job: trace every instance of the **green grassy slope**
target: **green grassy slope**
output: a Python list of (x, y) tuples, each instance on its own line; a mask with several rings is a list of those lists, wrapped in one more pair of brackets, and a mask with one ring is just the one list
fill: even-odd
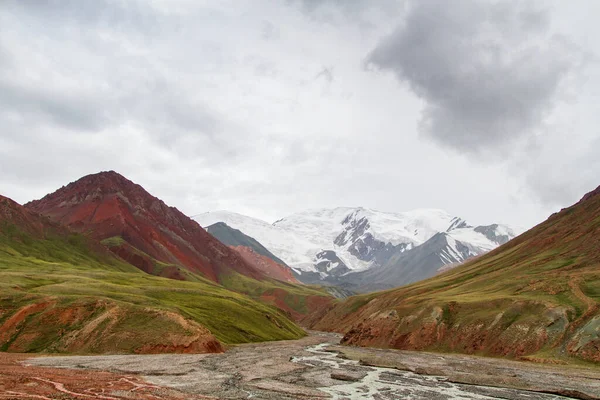
[[(246, 295), (259, 302), (276, 307), (281, 310), (289, 317), (300, 322), (305, 316), (314, 312), (323, 306), (330, 306), (334, 301), (333, 296), (323, 288), (300, 284), (294, 284), (268, 278), (257, 280), (233, 271), (221, 276), (220, 285), (229, 290)], [(175, 264), (167, 264), (159, 261), (131, 246), (119, 237), (112, 237), (101, 242), (107, 246), (116, 254), (120, 254), (120, 249), (127, 247), (126, 253), (129, 257), (133, 254), (144, 259), (144, 263), (136, 262), (137, 265), (144, 264), (148, 266), (144, 270), (152, 275), (192, 282), (201, 281), (208, 284), (215, 284)]]
[[(43, 239), (22, 231), (16, 226), (5, 221), (0, 224), (0, 350), (20, 351), (119, 352), (143, 351), (201, 351), (200, 347), (176, 348), (186, 345), (185, 337), (191, 338), (206, 326), (222, 343), (236, 343), (299, 338), (305, 333), (279, 310), (228, 290), (198, 276), (192, 282), (180, 281), (151, 276), (116, 258), (81, 235), (48, 232)], [(110, 342), (98, 337), (92, 346), (80, 335), (93, 327), (93, 333), (109, 327), (106, 333), (119, 340)], [(145, 348), (140, 343), (150, 346)]]
[(238, 274), (232, 273), (222, 278), (222, 284), (227, 288), (236, 292), (245, 294), (263, 303), (270, 304), (282, 310), (295, 320), (301, 322), (308, 316), (323, 308), (327, 308), (334, 304), (335, 300), (326, 289), (321, 287), (298, 284), (293, 284), (272, 279), (260, 281)]
[(313, 326), (319, 329), (337, 330), (346, 333), (345, 343), (409, 349), (423, 349), (439, 351), (453, 351), (502, 356), (558, 359), (573, 356), (583, 360), (600, 361), (600, 189), (596, 189), (577, 204), (552, 216), (545, 222), (485, 256), (436, 277), (397, 289), (350, 298), (327, 313), (313, 318)]

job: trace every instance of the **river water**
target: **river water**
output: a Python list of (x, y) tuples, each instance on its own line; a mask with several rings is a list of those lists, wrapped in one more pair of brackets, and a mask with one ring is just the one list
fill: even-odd
[(387, 368), (372, 367), (360, 365), (357, 361), (340, 358), (337, 353), (326, 350), (330, 343), (323, 343), (305, 349), (312, 355), (292, 358), (293, 362), (315, 367), (326, 367), (331, 371), (332, 377), (339, 381), (337, 385), (318, 388), (324, 392), (330, 394), (334, 400), (373, 399), (377, 400), (400, 399), (421, 399), (442, 400), (469, 399), (484, 400), (488, 399), (531, 400), (564, 400), (568, 397), (509, 389), (460, 384), (448, 382), (442, 377), (420, 375), (410, 372)]

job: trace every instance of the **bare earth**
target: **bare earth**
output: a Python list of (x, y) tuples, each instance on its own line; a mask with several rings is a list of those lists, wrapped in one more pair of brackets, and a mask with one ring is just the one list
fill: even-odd
[[(152, 398), (173, 399), (177, 398), (272, 399), (396, 399), (401, 398), (424, 399), (517, 399), (544, 400), (571, 398), (600, 399), (600, 369), (542, 365), (476, 357), (345, 347), (337, 346), (340, 337), (331, 334), (313, 333), (302, 340), (242, 345), (221, 354), (191, 355), (136, 355), (39, 357), (26, 360), (27, 367), (16, 363), (25, 356), (4, 355), (0, 362), (0, 398), (76, 399), (87, 398)], [(379, 368), (371, 365), (385, 366), (390, 368)]]

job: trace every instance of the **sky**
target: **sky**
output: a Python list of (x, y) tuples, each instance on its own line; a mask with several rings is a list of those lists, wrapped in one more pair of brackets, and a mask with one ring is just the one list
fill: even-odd
[(1, 0), (0, 5), (0, 193), (21, 203), (39, 198), (87, 174), (113, 169), (188, 215), (217, 210), (229, 210), (271, 221), (305, 209), (342, 206), (360, 206), (392, 212), (423, 208), (441, 208), (474, 224), (501, 222), (528, 229), (600, 185), (600, 51), (599, 2), (592, 0), (548, 1), (498, 0), (107, 0)]

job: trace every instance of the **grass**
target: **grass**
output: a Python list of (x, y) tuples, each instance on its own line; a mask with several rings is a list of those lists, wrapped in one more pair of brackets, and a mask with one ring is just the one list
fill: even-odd
[(231, 290), (248, 295), (254, 299), (269, 303), (282, 309), (290, 311), (297, 315), (305, 315), (313, 311), (310, 307), (307, 301), (308, 298), (320, 298), (325, 301), (333, 301), (331, 295), (323, 288), (304, 285), (293, 284), (276, 280), (271, 280), (259, 281), (245, 276), (238, 273), (231, 273), (221, 278), (221, 282), (223, 286)]
[[(319, 298), (323, 301), (333, 301), (332, 296), (324, 289), (320, 287), (289, 283), (273, 279), (257, 280), (233, 271), (220, 276), (220, 284), (227, 289), (239, 293), (244, 294), (260, 302), (269, 304), (289, 312), (294, 317), (299, 318), (313, 311), (311, 304), (306, 298)], [(139, 255), (153, 263), (152, 270), (146, 271), (153, 275), (170, 277), (173, 268), (177, 269), (178, 274), (183, 280), (209, 282), (199, 275), (191, 272), (177, 265), (164, 263), (157, 260), (128, 244), (120, 237), (112, 237), (101, 242), (110, 248), (128, 246), (128, 251)]]
[(125, 241), (122, 237), (118, 236), (114, 236), (103, 240), (100, 242), (104, 245), (108, 247), (116, 247), (121, 245), (125, 243)]
[[(65, 237), (51, 235), (44, 239), (34, 238), (9, 225), (0, 230), (0, 312), (0, 325), (21, 307), (48, 299), (56, 303), (53, 307), (62, 309), (81, 301), (89, 307), (99, 300), (115, 304), (131, 313), (119, 329), (130, 329), (133, 335), (142, 334), (164, 335), (165, 331), (151, 319), (148, 310), (175, 312), (210, 329), (217, 339), (227, 344), (300, 338), (306, 333), (296, 325), (280, 310), (272, 306), (260, 303), (242, 294), (235, 293), (199, 276), (192, 281), (178, 281), (149, 275), (122, 261), (92, 247), (84, 236), (72, 235)], [(34, 339), (28, 349), (35, 351), (51, 349), (51, 344), (56, 338), (56, 329), (73, 330), (78, 326), (59, 327), (55, 322), (53, 328), (55, 332), (46, 331), (42, 325), (35, 331), (45, 333)], [(6, 350), (12, 342), (24, 339), (17, 334), (0, 344)], [(39, 322), (40, 316), (35, 312), (22, 324), (27, 325), (32, 318)], [(119, 238), (110, 238), (106, 244), (119, 244)]]

